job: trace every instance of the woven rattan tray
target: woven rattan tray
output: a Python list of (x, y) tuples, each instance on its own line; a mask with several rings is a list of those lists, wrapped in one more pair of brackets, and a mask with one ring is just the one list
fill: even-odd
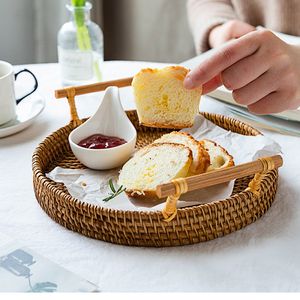
[[(161, 212), (149, 212), (127, 211), (109, 209), (81, 202), (70, 195), (63, 184), (55, 182), (46, 177), (46, 173), (58, 166), (69, 168), (84, 168), (71, 152), (68, 141), (68, 135), (79, 123), (71, 122), (70, 124), (56, 131), (39, 144), (33, 155), (33, 180), (35, 195), (40, 205), (52, 219), (69, 229), (89, 237), (113, 243), (134, 246), (152, 246), (156, 247), (186, 245), (211, 240), (233, 232), (247, 226), (263, 215), (271, 205), (276, 194), (278, 175), (277, 168), (266, 172), (260, 182), (260, 191), (259, 196), (249, 190), (248, 185), (253, 176), (236, 179), (232, 195), (230, 198), (207, 204), (178, 209), (176, 217), (170, 222), (165, 222)], [(224, 129), (245, 135), (257, 135), (261, 133), (248, 125), (237, 120), (219, 115), (207, 113), (202, 113), (203, 116)], [(169, 130), (164, 129), (148, 128), (139, 125), (136, 111), (127, 111), (128, 116), (138, 131), (137, 148), (145, 146)]]

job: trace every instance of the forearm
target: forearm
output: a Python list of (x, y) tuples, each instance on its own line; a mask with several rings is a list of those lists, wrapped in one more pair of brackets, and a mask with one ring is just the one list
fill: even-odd
[(211, 29), (220, 24), (222, 24), (230, 20), (237, 19), (237, 17), (235, 13), (230, 0), (188, 0), (187, 5), (188, 17), (191, 30), (193, 34), (195, 45), (197, 53), (200, 53), (209, 49), (208, 37)]

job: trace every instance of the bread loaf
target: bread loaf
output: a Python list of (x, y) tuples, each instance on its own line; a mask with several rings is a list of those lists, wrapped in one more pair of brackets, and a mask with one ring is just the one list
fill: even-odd
[(161, 69), (143, 69), (133, 77), (132, 86), (139, 120), (142, 125), (151, 127), (172, 128), (182, 129), (180, 128), (192, 127), (195, 117), (199, 110), (199, 105), (201, 93), (201, 88), (190, 90), (185, 89), (183, 85), (183, 81), (189, 71), (189, 70), (181, 66), (172, 66)]
[(156, 187), (157, 185), (169, 182), (173, 179), (186, 176), (192, 162), (192, 154), (190, 149), (182, 145), (169, 143), (162, 144), (158, 143), (156, 144), (152, 144), (138, 151), (129, 161), (125, 163), (119, 175), (118, 184), (127, 189), (125, 190), (128, 195), (134, 197), (151, 197), (156, 196)]
[(208, 168), (207, 167), (207, 171), (210, 171), (219, 169), (229, 167), (234, 165), (233, 157), (222, 147), (216, 143), (210, 140), (206, 139), (203, 140), (198, 143), (202, 144), (208, 153), (210, 157), (210, 164)]
[(181, 144), (191, 149), (193, 158), (193, 161), (190, 167), (189, 174), (187, 175), (194, 175), (204, 173), (207, 169), (210, 164), (210, 160), (209, 155), (201, 143), (196, 140), (189, 134), (184, 132), (179, 132), (175, 131), (168, 134), (163, 135), (162, 137), (154, 141), (154, 143), (174, 143)]

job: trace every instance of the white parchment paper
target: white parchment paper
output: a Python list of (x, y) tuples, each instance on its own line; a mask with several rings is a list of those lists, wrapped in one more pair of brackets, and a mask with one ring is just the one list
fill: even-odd
[[(107, 202), (102, 201), (108, 196), (110, 190), (108, 183), (109, 179), (113, 179), (115, 186), (117, 181), (120, 168), (107, 171), (98, 171), (87, 169), (67, 169), (56, 167), (46, 176), (54, 181), (64, 183), (71, 195), (76, 198), (84, 202), (108, 208), (123, 210), (153, 211), (160, 210), (164, 207), (165, 200), (138, 200), (128, 197), (124, 192)], [(194, 127), (181, 130), (189, 133), (198, 140), (206, 138), (215, 141), (226, 149), (233, 157), (236, 165), (254, 160), (260, 157), (268, 156), (280, 153), (281, 151), (279, 144), (265, 136), (246, 136), (227, 131), (215, 125), (200, 115), (196, 117)], [(178, 203), (178, 207), (183, 207), (206, 203), (227, 198), (231, 195), (234, 183), (232, 180), (231, 182), (195, 191), (182, 195)]]

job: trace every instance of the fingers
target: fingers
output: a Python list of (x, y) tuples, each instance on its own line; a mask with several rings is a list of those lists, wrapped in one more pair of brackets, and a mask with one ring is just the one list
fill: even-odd
[(259, 101), (255, 103), (248, 106), (248, 110), (256, 114), (267, 114), (278, 113), (283, 111), (286, 110), (286, 103), (283, 92), (279, 91), (280, 92), (274, 92), (264, 97)]
[(271, 67), (272, 62), (270, 56), (266, 57), (265, 58), (264, 51), (260, 48), (257, 52), (237, 62), (222, 72), (222, 81), (225, 87), (230, 90), (235, 90), (240, 88), (251, 82), (260, 76), (264, 73)]
[[(298, 90), (294, 73), (286, 73), (282, 72), (277, 72), (277, 80), (273, 81), (272, 83), (275, 88), (275, 91), (269, 93), (263, 97), (255, 95), (258, 99), (254, 102), (252, 98), (251, 103), (252, 104), (248, 104), (248, 110), (257, 114), (268, 114), (277, 113), (281, 112), (285, 110), (292, 110), (297, 109), (300, 105), (300, 96)], [(255, 93), (253, 88), (251, 93)], [(269, 78), (272, 79), (272, 74)], [(278, 85), (275, 83), (281, 83)], [(263, 84), (263, 81), (260, 82)]]
[(238, 61), (252, 54), (257, 51), (260, 45), (259, 39), (255, 38), (254, 32), (250, 32), (250, 33), (236, 40), (234, 40), (226, 44), (218, 50), (208, 59), (202, 63), (188, 74), (184, 82), (185, 88), (190, 89), (195, 88), (204, 84)]
[(266, 72), (258, 78), (252, 82), (240, 89), (234, 90), (232, 93), (234, 99), (237, 103), (245, 105), (250, 105), (258, 101), (274, 91), (276, 91), (276, 84), (274, 80), (275, 77), (273, 72)]
[(264, 114), (277, 113), (289, 109), (296, 109), (300, 103), (300, 59), (299, 61), (300, 48), (286, 44), (269, 31), (259, 31), (251, 32), (240, 38), (226, 44), (214, 53), (211, 57), (189, 73), (185, 79), (184, 84), (187, 89), (192, 89), (202, 85), (204, 94), (213, 90), (223, 83), (228, 88), (233, 91), (233, 97), (240, 104), (247, 105), (249, 110), (258, 114)]
[(206, 94), (214, 90), (220, 86), (222, 85), (221, 77), (222, 76), (218, 75), (216, 76), (212, 79), (206, 83), (202, 86), (202, 94)]
[[(233, 97), (237, 103), (245, 105), (250, 105), (258, 101), (266, 96), (271, 93), (279, 90), (283, 86), (288, 84), (288, 77), (283, 77), (282, 79), (282, 74), (285, 74), (285, 63), (279, 62), (261, 75), (251, 81), (252, 78), (248, 78), (250, 82), (244, 85), (240, 88), (233, 90)], [(244, 80), (242, 78), (242, 83)]]

